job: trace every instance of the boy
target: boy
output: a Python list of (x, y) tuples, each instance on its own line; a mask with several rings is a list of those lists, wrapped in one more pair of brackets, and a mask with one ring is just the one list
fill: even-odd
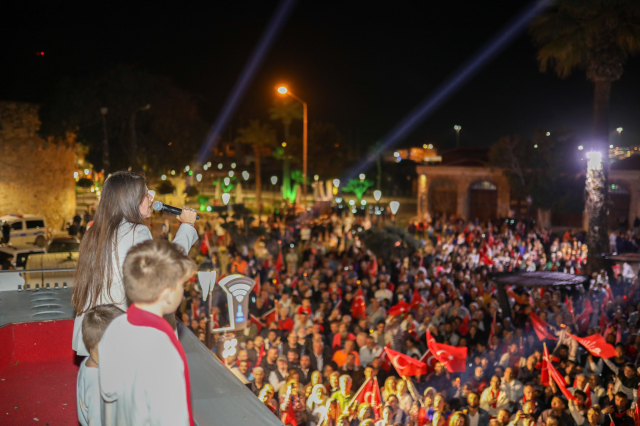
[(81, 363), (77, 379), (77, 409), (79, 422), (83, 426), (99, 426), (102, 424), (101, 419), (101, 410), (102, 400), (100, 395), (98, 366), (99, 362), (98, 345), (108, 325), (117, 317), (125, 313), (114, 305), (105, 305), (97, 306), (86, 312), (82, 327), (83, 342), (90, 352), (90, 356)]
[(173, 314), (182, 301), (185, 283), (195, 271), (195, 264), (178, 246), (163, 240), (149, 240), (131, 248), (126, 257), (123, 267), (123, 279), (126, 295), (131, 304), (126, 313), (112, 322), (105, 333), (99, 347), (101, 365), (99, 370), (101, 394), (105, 402), (105, 424), (110, 425), (194, 425), (191, 404), (189, 372), (185, 353), (173, 329), (163, 317), (167, 314)]

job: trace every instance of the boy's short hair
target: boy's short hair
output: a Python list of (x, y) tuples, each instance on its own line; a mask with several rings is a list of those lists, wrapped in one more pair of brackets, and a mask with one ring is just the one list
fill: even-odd
[(89, 351), (97, 346), (101, 339), (108, 325), (117, 317), (125, 313), (123, 311), (113, 304), (107, 305), (99, 305), (88, 310), (85, 314), (82, 324), (82, 333), (84, 345)]
[(148, 240), (131, 248), (125, 259), (123, 269), (123, 279), (126, 295), (132, 303), (154, 303), (163, 291), (167, 288), (173, 289), (179, 282), (183, 282), (190, 278), (196, 269), (195, 263), (186, 255), (181, 247), (177, 245), (164, 240)]

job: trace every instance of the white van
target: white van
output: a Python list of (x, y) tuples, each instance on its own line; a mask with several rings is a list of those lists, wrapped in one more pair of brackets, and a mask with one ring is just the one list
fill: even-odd
[[(10, 262), (12, 267), (17, 270), (24, 270), (29, 257), (35, 254), (44, 254), (46, 249), (32, 245), (9, 245), (7, 246), (0, 246), (0, 269), (3, 269), (2, 265), (5, 265)], [(8, 258), (12, 258), (11, 262)]]
[(0, 217), (0, 231), (4, 231), (4, 227), (8, 225), (10, 228), (10, 240), (3, 243), (14, 245), (34, 244), (40, 247), (44, 247), (46, 242), (46, 223), (44, 217), (37, 215), (22, 215), (10, 214)]

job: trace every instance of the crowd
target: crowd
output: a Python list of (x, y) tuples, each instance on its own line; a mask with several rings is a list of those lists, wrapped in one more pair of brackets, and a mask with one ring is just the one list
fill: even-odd
[[(234, 245), (232, 241), (204, 232), (192, 255), (223, 274), (240, 273), (257, 279), (250, 302), (251, 322), (234, 336), (239, 343), (237, 353), (223, 360), (229, 368), (286, 425), (425, 425), (488, 426), (573, 425), (632, 425), (639, 378), (636, 364), (640, 343), (636, 330), (640, 297), (637, 278), (631, 268), (602, 270), (589, 277), (587, 285), (568, 288), (509, 288), (510, 314), (501, 310), (491, 273), (511, 271), (549, 271), (584, 274), (588, 251), (579, 234), (540, 232), (523, 223), (504, 219), (487, 225), (463, 220), (435, 218), (411, 224), (408, 231), (423, 243), (423, 248), (409, 257), (376, 258), (358, 238), (359, 231), (373, 225), (365, 219), (342, 218), (334, 214), (311, 221), (270, 219), (264, 253)], [(225, 298), (214, 295), (204, 304), (196, 282), (187, 286), (180, 314), (183, 321), (222, 358), (218, 342), (230, 336), (210, 333), (225, 322)], [(448, 361), (429, 349), (426, 336), (431, 336), (437, 344), (467, 349), (462, 368), (452, 372)], [(601, 335), (615, 348), (615, 357), (607, 359), (592, 355), (574, 337)], [(549, 360), (563, 383), (544, 378), (543, 341), (546, 337)], [(398, 353), (418, 360), (412, 373), (389, 357)], [(539, 330), (541, 323), (548, 335)]]
[[(629, 265), (596, 271), (571, 285), (520, 286), (497, 291), (493, 273), (525, 271), (551, 271), (585, 275), (587, 250), (579, 234), (540, 232), (525, 223), (502, 219), (488, 224), (436, 217), (410, 226), (408, 233), (423, 241), (421, 246), (387, 235), (384, 248), (360, 239), (361, 232), (377, 224), (366, 218), (341, 217), (335, 214), (314, 219), (268, 219), (269, 232), (253, 243), (247, 236), (231, 238), (216, 217), (196, 222), (196, 211), (184, 208), (172, 243), (154, 238), (144, 221), (150, 218), (153, 196), (141, 175), (119, 171), (106, 180), (92, 227), (88, 229), (81, 244), (72, 303), (77, 312), (72, 341), (77, 354), (85, 356), (78, 378), (78, 415), (81, 424), (194, 424), (190, 397), (190, 375), (186, 356), (172, 326), (176, 314), (284, 425), (309, 426), (429, 425), (433, 426), (640, 425), (640, 407), (636, 404), (640, 379), (637, 366), (640, 344), (637, 328), (640, 293), (637, 275)], [(229, 322), (218, 285), (204, 302), (194, 269), (217, 269), (220, 274), (240, 273), (257, 280), (249, 299), (250, 322), (235, 334), (215, 332)], [(237, 351), (223, 355), (220, 343), (235, 339)], [(381, 250), (392, 255), (377, 257), (374, 253)]]

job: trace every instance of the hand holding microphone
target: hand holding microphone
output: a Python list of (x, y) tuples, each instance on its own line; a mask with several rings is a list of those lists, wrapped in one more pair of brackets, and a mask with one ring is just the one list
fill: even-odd
[(176, 207), (164, 204), (160, 201), (155, 201), (152, 206), (155, 211), (162, 211), (173, 214), (177, 215), (179, 221), (193, 225), (195, 222), (195, 220), (201, 218), (197, 214), (195, 210), (187, 207), (186, 206), (181, 209)]

